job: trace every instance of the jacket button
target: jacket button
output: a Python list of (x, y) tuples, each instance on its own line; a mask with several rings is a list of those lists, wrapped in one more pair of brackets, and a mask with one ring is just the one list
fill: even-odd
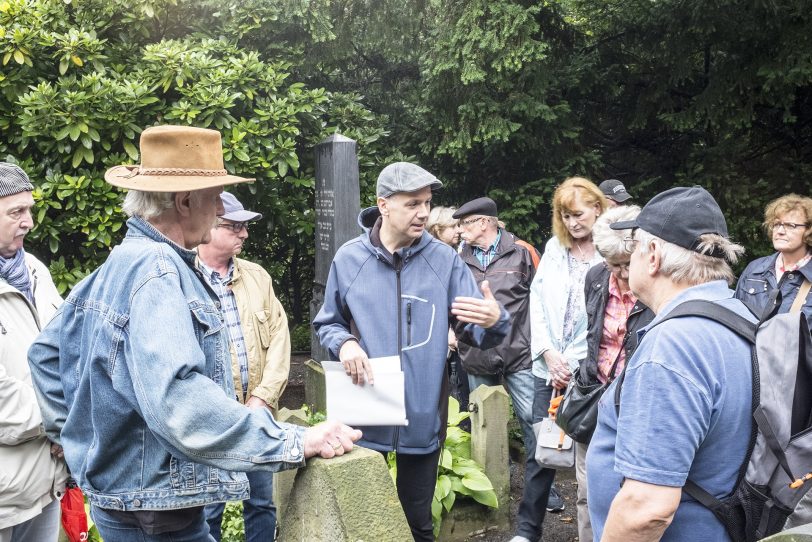
[(756, 291), (755, 290), (754, 288), (750, 288), (748, 292), (748, 293), (752, 294)]
[(134, 499), (133, 504), (134, 507), (140, 507), (141, 505), (141, 501), (138, 499)]
[(297, 457), (299, 456), (300, 452), (298, 448), (297, 447), (293, 447), (290, 452), (292, 457), (296, 458)]

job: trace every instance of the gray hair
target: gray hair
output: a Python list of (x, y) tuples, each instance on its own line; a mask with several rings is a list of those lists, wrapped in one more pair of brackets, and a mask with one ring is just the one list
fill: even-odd
[(641, 210), (639, 206), (633, 205), (621, 206), (609, 209), (600, 216), (593, 226), (592, 233), (592, 239), (596, 249), (605, 259), (610, 259), (614, 260), (626, 258), (628, 254), (625, 250), (623, 240), (628, 234), (628, 230), (614, 230), (610, 228), (610, 225), (616, 222), (629, 221), (635, 219)]
[[(649, 233), (642, 229), (638, 229), (635, 234), (635, 239), (639, 241), (639, 249), (642, 254), (648, 253), (648, 247), (652, 243), (660, 248), (660, 272), (669, 277), (676, 283), (686, 283), (693, 286), (716, 280), (724, 280), (731, 285), (735, 278), (730, 264), (735, 264), (744, 252), (743, 247), (718, 234), (705, 234), (700, 237), (700, 243), (695, 251), (687, 249), (666, 241)], [(723, 254), (724, 258), (710, 256), (711, 253)]]
[(172, 207), (174, 203), (175, 192), (147, 192), (136, 190), (129, 190), (126, 195), (122, 205), (122, 209), (128, 217), (137, 216), (147, 220), (159, 216)]

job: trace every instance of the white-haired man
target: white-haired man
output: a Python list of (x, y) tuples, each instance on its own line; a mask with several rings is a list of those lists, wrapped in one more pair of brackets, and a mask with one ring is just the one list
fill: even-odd
[[(751, 381), (750, 344), (721, 324), (698, 315), (666, 319), (681, 303), (692, 300), (709, 300), (752, 321), (752, 315), (727, 286), (734, 279), (729, 263), (734, 263), (743, 250), (729, 240), (724, 216), (712, 196), (701, 187), (678, 187), (654, 196), (634, 221), (612, 223), (612, 229), (631, 230), (625, 241), (631, 256), (628, 281), (634, 294), (657, 314), (653, 321), (639, 332), (640, 343), (621, 377), (615, 380), (600, 402), (598, 424), (587, 453), (588, 503), (595, 539), (604, 541), (697, 540), (729, 541), (725, 528), (710, 510), (681, 491), (687, 479), (719, 498), (733, 490), (751, 435)], [(619, 408), (614, 401), (620, 385)]]
[[(274, 291), (271, 277), (261, 266), (236, 256), (242, 252), (244, 242), (248, 237), (249, 223), (262, 219), (262, 214), (245, 209), (241, 202), (230, 192), (222, 192), (221, 198), (225, 211), (211, 231), (211, 242), (198, 246), (199, 266), (206, 279), (218, 295), (230, 340), (230, 355), (235, 397), (249, 408), (271, 409), (275, 413), (279, 399), (287, 384), (290, 366), (291, 346), (286, 314)], [(264, 471), (247, 472), (252, 497), (242, 502), (246, 542), (262, 542), (274, 534), (276, 525), (276, 508), (273, 501), (273, 473)], [(221, 523), (225, 505), (221, 503), (207, 505), (205, 511), (212, 535), (217, 541), (221, 540)]]
[(62, 302), (46, 266), (23, 249), (24, 239), (33, 226), (33, 186), (25, 172), (16, 165), (0, 161), (0, 489), (0, 542), (34, 540), (46, 542), (56, 542), (59, 530), (59, 498), (64, 495), (67, 472), (58, 447), (51, 444), (42, 429), (41, 417), (32, 383), (26, 356), (28, 348)]
[(123, 208), (129, 216), (126, 239), (112, 251), (106, 262), (72, 290), (62, 307), (31, 348), (29, 360), (48, 437), (62, 445), (68, 465), (91, 504), (91, 513), (103, 539), (121, 541), (211, 540), (203, 509), (206, 504), (248, 498), (248, 483), (244, 471), (273, 471), (303, 466), (306, 457), (343, 455), (361, 433), (334, 422), (306, 429), (274, 421), (269, 409), (249, 409), (235, 401), (227, 334), (218, 298), (195, 265), (195, 247), (210, 240), (215, 219), (224, 212), (220, 196), (224, 185), (252, 180), (228, 175), (224, 168), (220, 134), (214, 130), (160, 125), (143, 131), (141, 138), (141, 165), (113, 167), (104, 177), (112, 185), (129, 189)]

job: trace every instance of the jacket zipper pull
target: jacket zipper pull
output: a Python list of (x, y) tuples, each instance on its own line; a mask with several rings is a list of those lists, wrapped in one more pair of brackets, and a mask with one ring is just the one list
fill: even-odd
[(412, 319), (411, 310), (412, 306), (411, 302), (407, 302), (406, 309), (407, 331), (407, 345), (411, 345), (411, 323)]

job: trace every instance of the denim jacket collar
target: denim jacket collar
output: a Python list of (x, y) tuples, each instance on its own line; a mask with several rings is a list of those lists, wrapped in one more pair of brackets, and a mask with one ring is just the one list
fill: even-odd
[(128, 230), (127, 237), (136, 237), (140, 235), (155, 241), (168, 244), (174, 251), (178, 253), (185, 262), (194, 269), (195, 259), (197, 255), (196, 251), (182, 247), (170, 239), (146, 220), (138, 216), (134, 216), (128, 219), (127, 224)]

